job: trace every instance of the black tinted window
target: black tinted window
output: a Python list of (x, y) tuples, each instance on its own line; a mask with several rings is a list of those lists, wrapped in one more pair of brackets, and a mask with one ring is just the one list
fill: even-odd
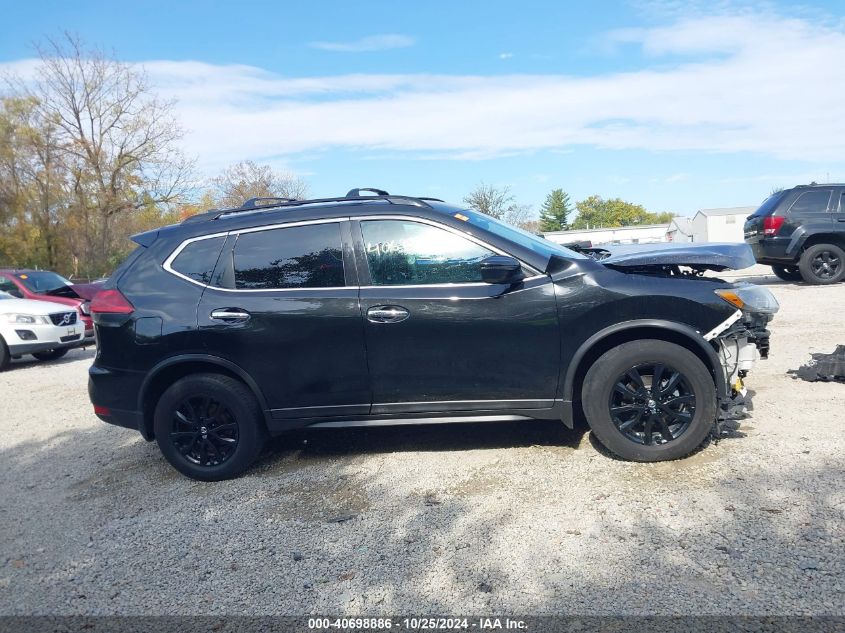
[(481, 282), (480, 262), (494, 253), (465, 238), (443, 229), (411, 221), (391, 220), (376, 220), (361, 222), (368, 263), (373, 285), (407, 285)]
[(270, 289), (336, 287), (344, 286), (344, 273), (339, 223), (329, 223), (277, 229), (241, 234), (236, 242), (234, 255), (235, 287), (239, 289)]
[(209, 284), (211, 277), (225, 238), (219, 237), (189, 243), (174, 260), (171, 265), (174, 270), (200, 283)]
[(804, 192), (795, 200), (790, 208), (790, 213), (815, 212), (823, 212), (827, 210), (831, 192), (831, 190), (813, 190)]

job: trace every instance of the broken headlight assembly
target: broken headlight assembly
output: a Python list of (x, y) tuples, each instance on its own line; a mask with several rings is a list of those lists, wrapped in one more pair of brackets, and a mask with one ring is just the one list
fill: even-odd
[(770, 315), (774, 314), (779, 310), (779, 305), (775, 297), (768, 289), (750, 283), (736, 284), (733, 288), (721, 289), (713, 291), (721, 298), (744, 312), (749, 312)]

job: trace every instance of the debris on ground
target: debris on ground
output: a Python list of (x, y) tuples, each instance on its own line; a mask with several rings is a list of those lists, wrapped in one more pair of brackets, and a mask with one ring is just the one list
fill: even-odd
[(805, 381), (812, 382), (818, 381), (829, 382), (833, 381), (840, 382), (845, 382), (845, 345), (838, 345), (833, 353), (828, 354), (822, 353), (815, 353), (811, 354), (812, 358), (810, 362), (796, 370), (789, 370), (787, 373), (792, 375)]

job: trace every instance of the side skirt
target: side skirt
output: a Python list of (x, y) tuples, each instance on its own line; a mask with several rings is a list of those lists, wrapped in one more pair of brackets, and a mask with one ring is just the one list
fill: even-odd
[(507, 409), (464, 411), (448, 411), (396, 414), (354, 415), (289, 418), (280, 418), (276, 416), (268, 416), (268, 429), (271, 434), (278, 434), (290, 430), (305, 428), (337, 428), (435, 424), (527, 421), (534, 420), (561, 420), (567, 427), (572, 428), (572, 402), (554, 401), (553, 407), (528, 409)]

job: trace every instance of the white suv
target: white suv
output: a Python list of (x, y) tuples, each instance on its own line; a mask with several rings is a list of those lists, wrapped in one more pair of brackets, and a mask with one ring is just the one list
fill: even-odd
[(77, 312), (57, 303), (33, 300), (19, 299), (5, 292), (0, 291), (0, 372), (7, 367), (12, 357), (17, 358), (25, 354), (31, 354), (37, 359), (46, 361), (58, 359), (66, 354), (68, 350), (82, 344), (84, 335), (84, 325), (79, 321)]

